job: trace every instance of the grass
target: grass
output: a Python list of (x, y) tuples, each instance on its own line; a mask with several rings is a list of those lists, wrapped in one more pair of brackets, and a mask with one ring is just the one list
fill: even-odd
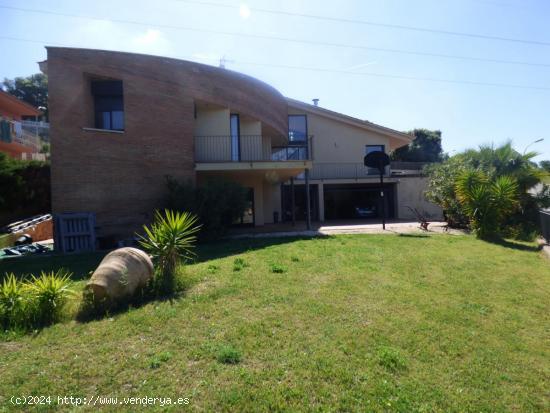
[[(14, 394), (88, 395), (140, 397), (190, 397), (190, 404), (184, 408), (193, 411), (267, 411), (482, 412), (549, 412), (550, 349), (548, 345), (550, 326), (550, 262), (530, 243), (489, 244), (467, 236), (437, 235), (421, 237), (382, 235), (358, 235), (310, 239), (278, 239), (242, 240), (202, 246), (197, 251), (200, 260), (179, 271), (188, 288), (181, 298), (153, 303), (89, 323), (69, 322), (53, 326), (31, 335), (0, 343), (0, 411), (14, 409), (7, 400)], [(0, 271), (26, 272), (24, 262), (12, 262)], [(86, 272), (87, 267), (68, 260), (72, 273)], [(273, 271), (274, 263), (287, 271), (283, 275)], [(53, 263), (42, 257), (41, 269)], [(171, 406), (167, 411), (181, 411), (181, 406)]]
[(231, 345), (222, 345), (218, 350), (216, 356), (217, 361), (221, 363), (228, 364), (237, 364), (242, 360), (242, 355), (240, 351)]

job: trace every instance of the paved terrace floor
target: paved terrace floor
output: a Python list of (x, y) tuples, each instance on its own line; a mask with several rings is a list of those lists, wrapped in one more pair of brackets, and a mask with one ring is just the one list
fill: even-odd
[[(295, 226), (290, 223), (269, 224), (259, 227), (240, 228), (231, 230), (229, 238), (255, 238), (289, 236), (310, 236), (344, 234), (380, 234), (385, 233), (390, 234), (403, 233), (426, 232), (421, 230), (418, 222), (414, 221), (398, 221), (394, 220), (386, 222), (386, 229), (383, 231), (381, 221), (376, 220), (362, 221), (355, 221), (348, 220), (340, 221), (313, 222), (311, 230), (307, 230), (305, 222), (301, 221), (297, 222)], [(430, 232), (448, 232), (454, 234), (462, 233), (464, 232), (452, 229), (447, 230), (446, 222), (440, 221), (431, 221), (428, 228)]]

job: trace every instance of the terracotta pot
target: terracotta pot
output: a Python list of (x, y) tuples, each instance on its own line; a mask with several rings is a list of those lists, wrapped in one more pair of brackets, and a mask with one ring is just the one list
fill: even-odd
[(144, 287), (153, 276), (154, 269), (150, 257), (143, 251), (136, 248), (124, 247), (113, 251), (106, 255), (103, 259), (87, 284), (85, 289), (93, 291), (95, 301), (100, 301), (106, 299), (112, 302), (132, 296), (138, 289)]

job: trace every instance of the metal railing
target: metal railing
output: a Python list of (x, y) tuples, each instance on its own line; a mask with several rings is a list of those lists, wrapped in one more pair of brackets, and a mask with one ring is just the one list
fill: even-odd
[[(365, 167), (363, 163), (350, 163), (342, 162), (340, 163), (314, 163), (312, 169), (310, 169), (310, 179), (351, 179), (374, 178), (380, 175), (377, 169)], [(385, 176), (390, 176), (390, 166), (386, 167)]]
[(239, 162), (262, 161), (278, 161), (309, 160), (311, 153), (311, 137), (305, 142), (290, 143), (284, 146), (271, 146), (272, 141), (271, 136), (255, 135), (226, 136), (214, 135), (212, 136), (195, 136), (195, 158), (196, 162)]
[(399, 161), (391, 161), (391, 168), (394, 170), (399, 170), (422, 171), (424, 167), (425, 166), (429, 164), (428, 162), (419, 162)]
[(9, 141), (15, 143), (31, 148), (37, 152), (41, 149), (43, 141), (49, 139), (49, 125), (47, 122), (25, 121), (17, 121), (1, 117), (0, 120), (9, 123), (9, 128), (10, 132), (9, 137)]
[(550, 244), (550, 211), (541, 211), (543, 210), (539, 211), (541, 226), (541, 232), (547, 243)]
[(38, 121), (29, 121), (25, 120), (21, 122), (22, 130), (28, 134), (37, 135), (35, 136), (40, 136), (41, 139), (45, 141), (49, 141), (49, 133), (50, 127), (48, 122)]

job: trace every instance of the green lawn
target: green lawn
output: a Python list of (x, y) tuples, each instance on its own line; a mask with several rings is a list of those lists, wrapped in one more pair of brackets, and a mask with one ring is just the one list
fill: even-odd
[[(549, 412), (550, 342), (550, 263), (532, 244), (489, 244), (467, 236), (437, 235), (358, 235), (311, 239), (244, 240), (201, 246), (198, 251), (200, 261), (180, 271), (189, 287), (183, 297), (171, 301), (155, 302), (97, 321), (85, 323), (69, 322), (0, 344), (0, 410), (13, 410), (8, 399), (13, 395), (153, 397), (189, 397), (189, 405), (161, 409), (173, 411), (272, 411), (529, 412)], [(80, 257), (87, 264), (79, 267), (72, 256), (67, 263), (80, 278), (101, 256)], [(25, 262), (0, 262), (0, 269), (25, 273)], [(50, 264), (43, 257), (30, 259), (34, 268)], [(121, 406), (124, 411), (141, 410), (135, 406)]]

